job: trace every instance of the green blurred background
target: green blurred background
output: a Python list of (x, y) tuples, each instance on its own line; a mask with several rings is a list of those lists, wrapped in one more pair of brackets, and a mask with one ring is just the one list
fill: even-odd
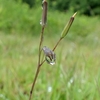
[[(53, 66), (51, 66), (46, 63), (42, 66), (36, 83), (35, 88), (33, 95), (32, 100), (100, 100), (100, 1), (98, 0), (58, 0), (48, 0), (48, 16), (47, 25), (44, 32), (44, 42), (43, 44), (52, 49), (58, 40), (64, 27), (72, 15), (77, 11), (77, 14), (73, 24), (68, 34), (61, 42), (55, 51), (56, 55), (56, 64)], [(0, 0), (0, 100), (28, 100), (31, 87), (35, 74), (37, 66), (38, 53), (39, 37), (41, 31), (41, 27), (40, 22), (42, 14), (42, 0)]]

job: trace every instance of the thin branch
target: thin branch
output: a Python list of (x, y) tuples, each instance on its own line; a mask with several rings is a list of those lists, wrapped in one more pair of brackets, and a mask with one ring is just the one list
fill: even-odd
[(31, 100), (32, 96), (32, 95), (36, 81), (40, 70), (41, 65), (40, 64), (41, 52), (41, 51), (43, 40), (44, 27), (42, 27), (41, 35), (40, 38), (39, 51), (38, 64), (37, 69), (33, 83), (31, 89), (30, 93), (29, 100)]
[(39, 67), (41, 55), (41, 51), (43, 40), (44, 27), (43, 25), (40, 38), (39, 51), (38, 64)]
[(63, 38), (60, 38), (54, 47), (53, 50), (54, 51), (60, 42)]
[(34, 80), (33, 81), (32, 87), (30, 93), (29, 100), (31, 100), (32, 96), (32, 95), (36, 81), (40, 70), (41, 64), (40, 66), (41, 60), (41, 52), (42, 48), (43, 38), (44, 29), (46, 24), (47, 18), (47, 1), (45, 0), (43, 0), (43, 4), (42, 2), (43, 7), (42, 20), (41, 24), (42, 26), (41, 34), (40, 38), (39, 47), (38, 62), (37, 69)]
[(32, 86), (30, 93), (29, 100), (31, 100), (32, 95), (36, 81), (36, 79), (37, 79), (40, 68), (40, 66), (38, 66), (35, 76)]

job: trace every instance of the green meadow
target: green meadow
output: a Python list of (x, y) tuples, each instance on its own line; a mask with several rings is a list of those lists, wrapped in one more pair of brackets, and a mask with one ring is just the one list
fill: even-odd
[[(100, 16), (90, 17), (82, 15), (81, 16), (78, 12), (73, 23), (69, 32), (66, 37), (62, 40), (58, 46), (55, 51), (56, 55), (56, 64), (52, 66), (45, 62), (42, 66), (39, 75), (37, 79), (32, 97), (32, 100), (100, 100)], [(22, 5), (14, 3), (11, 7), (5, 6), (11, 3), (9, 2), (3, 3), (3, 0), (0, 0), (1, 5), (0, 12), (0, 69), (0, 100), (28, 100), (30, 91), (37, 67), (38, 59), (38, 53), (39, 41), (41, 29), (40, 21), (41, 17), (41, 11), (42, 13), (41, 7), (37, 8), (33, 8), (30, 10), (26, 4)], [(73, 13), (69, 12), (65, 12), (54, 11), (49, 8), (48, 13), (48, 20), (47, 25), (44, 32), (44, 37), (43, 46), (46, 46), (52, 49), (55, 45), (58, 40), (65, 25), (73, 14)], [(7, 10), (11, 10), (8, 13)], [(21, 8), (21, 13), (20, 11)]]

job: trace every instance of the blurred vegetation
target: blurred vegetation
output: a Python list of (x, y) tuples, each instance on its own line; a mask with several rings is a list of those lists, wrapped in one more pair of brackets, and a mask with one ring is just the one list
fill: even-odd
[(51, 4), (52, 7), (61, 11), (66, 11), (70, 10), (74, 12), (78, 11), (78, 13), (79, 11), (81, 15), (82, 14), (91, 16), (96, 15), (100, 15), (100, 9), (99, 11), (100, 7), (100, 1), (98, 0), (83, 0), (85, 1), (81, 0), (62, 0), (64, 1), (60, 0), (55, 1), (57, 0), (49, 0)]
[[(34, 93), (34, 100), (100, 100), (100, 62), (100, 17), (98, 16), (88, 17), (90, 16), (80, 15), (79, 11), (74, 22), (67, 36), (60, 44), (55, 52), (57, 57), (56, 58), (56, 64), (52, 67), (46, 63), (41, 67), (41, 71), (38, 78)], [(37, 65), (38, 43), (39, 37), (35, 37), (40, 34), (41, 28), (40, 24), (41, 14), (42, 10), (40, 4), (41, 6), (40, 0), (33, 0), (33, 8), (26, 3), (21, 0), (0, 0), (0, 100), (28, 100), (29, 96), (29, 93), (35, 73)], [(44, 45), (48, 46), (52, 49), (60, 35), (66, 23), (73, 14), (73, 10), (72, 5), (68, 12), (62, 12), (67, 9), (58, 10), (57, 6), (61, 1), (57, 2), (55, 0), (51, 0), (51, 3), (49, 0), (49, 6), (53, 9), (57, 9), (55, 10), (48, 9), (48, 20), (47, 25), (45, 31), (44, 41)]]
[(33, 17), (35, 13), (31, 11), (30, 10), (28, 6), (25, 4), (23, 6), (21, 2), (17, 2), (13, 0), (0, 0), (0, 30), (6, 31), (6, 33), (25, 33), (23, 32), (30, 33), (32, 31), (35, 26), (34, 23), (35, 22), (34, 17)]
[[(41, 6), (35, 7), (34, 7), (30, 9), (29, 5), (25, 3), (22, 3), (21, 0), (16, 0), (18, 1), (12, 0), (0, 0), (0, 31), (2, 31), (9, 34), (13, 33), (14, 34), (33, 34), (35, 36), (39, 34), (40, 32), (40, 25), (41, 13), (42, 11)], [(72, 28), (71, 27), (72, 32), (71, 30), (72, 33), (67, 36), (72, 38), (76, 36), (85, 37), (90, 33), (94, 33), (94, 32), (98, 27), (99, 21), (98, 23), (99, 17), (92, 17), (92, 18), (84, 16), (80, 16), (79, 13), (76, 18)], [(58, 35), (62, 30), (66, 23), (73, 14), (72, 12), (62, 12), (50, 10), (48, 8), (48, 20), (47, 24), (46, 33), (52, 33), (54, 35)], [(95, 27), (94, 24), (92, 23), (96, 23)], [(38, 0), (37, 1), (38, 3)], [(75, 34), (76, 33), (78, 34)]]
[[(70, 10), (74, 12), (78, 11), (79, 12), (81, 13), (79, 14), (83, 14), (91, 16), (96, 15), (100, 15), (100, 1), (98, 0), (83, 0), (85, 1), (81, 0), (62, 0), (64, 1), (60, 0), (48, 0), (50, 4), (48, 5), (53, 9), (61, 11), (66, 11)], [(21, 0), (24, 2), (28, 3), (30, 6), (30, 7), (34, 6), (33, 7), (36, 5), (39, 5), (37, 4), (43, 1), (41, 0)]]

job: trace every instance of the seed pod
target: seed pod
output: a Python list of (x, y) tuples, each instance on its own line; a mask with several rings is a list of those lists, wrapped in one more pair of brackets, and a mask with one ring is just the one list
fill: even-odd
[(45, 59), (47, 62), (48, 63), (52, 65), (56, 64), (55, 63), (56, 57), (55, 58), (55, 53), (47, 47), (45, 45), (42, 50), (43, 50), (45, 55)]
[(74, 13), (74, 14), (70, 19), (69, 21), (64, 28), (61, 34), (61, 38), (64, 38), (68, 32), (72, 24), (77, 13), (78, 12)]
[(45, 0), (43, 0), (42, 7), (43, 7), (42, 18), (41, 22), (39, 23), (43, 26), (45, 26), (47, 21), (47, 1)]

